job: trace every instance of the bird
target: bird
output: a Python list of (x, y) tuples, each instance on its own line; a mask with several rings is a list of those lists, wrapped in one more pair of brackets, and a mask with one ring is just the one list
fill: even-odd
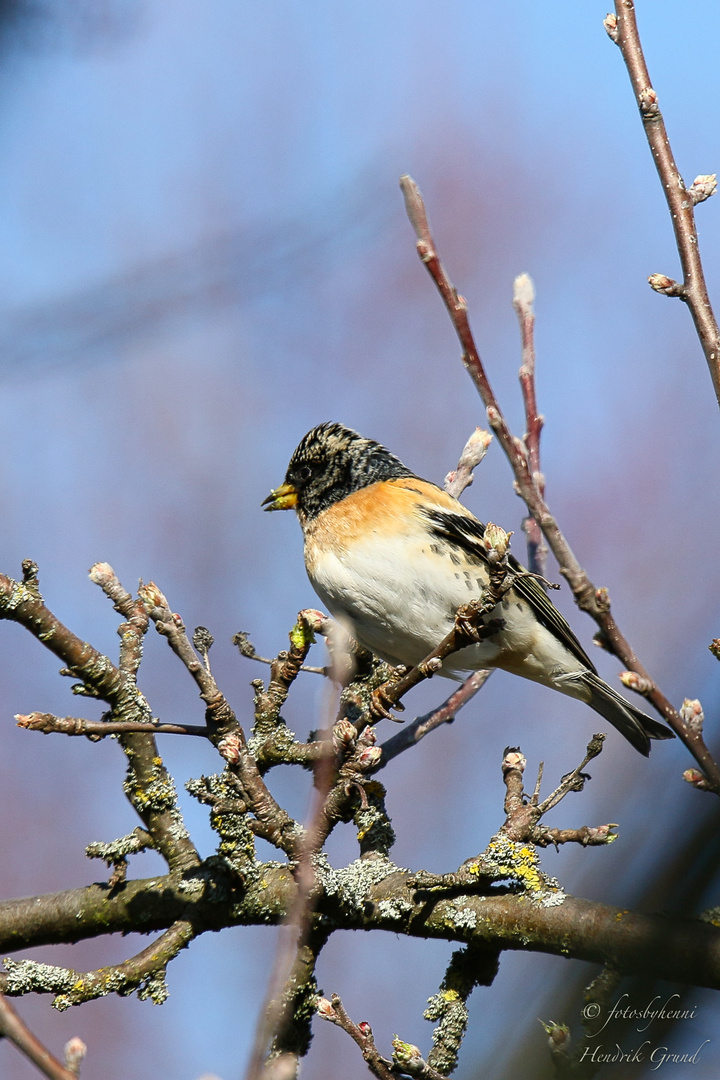
[[(284, 482), (261, 503), (267, 511), (295, 509), (303, 532), (305, 566), (313, 588), (332, 616), (345, 625), (358, 643), (393, 666), (413, 667), (426, 658), (454, 627), (457, 611), (471, 600), (480, 598), (489, 581), (489, 553), (482, 541), (487, 527), (453, 496), (411, 471), (388, 448), (335, 421), (314, 426), (302, 439), (290, 458)], [(649, 756), (651, 740), (674, 738), (672, 730), (643, 713), (602, 679), (569, 625), (535, 577), (510, 555), (511, 586), (487, 616), (486, 636), (448, 656), (442, 663), (441, 673), (454, 679), (479, 668), (498, 668), (539, 683), (586, 703), (619, 731), (642, 755)]]

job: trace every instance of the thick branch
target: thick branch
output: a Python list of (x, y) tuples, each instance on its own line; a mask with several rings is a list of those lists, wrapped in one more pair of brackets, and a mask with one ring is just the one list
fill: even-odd
[[(628, 973), (636, 971), (667, 980), (720, 989), (720, 929), (698, 920), (630, 912), (571, 896), (546, 907), (522, 894), (465, 894), (459, 906), (457, 892), (449, 898), (417, 891), (412, 883), (417, 875), (391, 870), (381, 880), (361, 885), (367, 867), (354, 865), (356, 876), (349, 876), (347, 890), (334, 877), (335, 893), (322, 899), (318, 911), (333, 918), (338, 929), (381, 929), (409, 936), (497, 946), (502, 949), (537, 951), (600, 963), (610, 960), (615, 968)], [(112, 891), (104, 885), (0, 903), (0, 949), (4, 954), (43, 944), (68, 943), (109, 933), (150, 932), (167, 928), (181, 918), (191, 922), (196, 933), (231, 925), (280, 924), (288, 913), (297, 888), (286, 867), (264, 863), (240, 900), (228, 886), (228, 879), (207, 863), (198, 877), (180, 883), (172, 876), (127, 882)]]

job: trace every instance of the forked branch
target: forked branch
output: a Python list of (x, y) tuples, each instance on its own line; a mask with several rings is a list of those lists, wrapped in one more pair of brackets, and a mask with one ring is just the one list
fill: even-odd
[(646, 689), (643, 694), (654, 706), (685, 744), (701, 768), (707, 783), (703, 788), (720, 794), (720, 767), (706, 746), (701, 732), (689, 728), (672, 704), (653, 681), (612, 617), (607, 590), (595, 586), (579, 563), (546, 502), (533, 473), (526, 443), (512, 435), (490, 384), (469, 324), (467, 304), (454, 287), (437, 252), (420, 190), (411, 177), (406, 175), (399, 179), (408, 215), (417, 237), (417, 251), (442, 297), (461, 344), (463, 364), (473, 380), (485, 406), (489, 423), (508, 458), (515, 477), (516, 489), (541, 529), (558, 562), (560, 572), (570, 584), (577, 604), (591, 615), (600, 628), (600, 643), (621, 660), (627, 668), (640, 676)]

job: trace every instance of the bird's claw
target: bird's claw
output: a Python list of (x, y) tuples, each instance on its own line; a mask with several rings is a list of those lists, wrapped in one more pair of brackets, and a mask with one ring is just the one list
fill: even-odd
[(469, 603), (458, 609), (455, 616), (455, 632), (472, 642), (482, 641), (503, 629), (505, 625), (505, 620), (498, 618), (490, 619), (485, 623), (481, 602), (476, 600)]
[(394, 709), (400, 712), (404, 711), (404, 706), (399, 702), (394, 701), (387, 691), (394, 685), (392, 681), (388, 681), (380, 686), (373, 690), (370, 696), (370, 711), (373, 716), (390, 720), (396, 723), (404, 722), (394, 715), (389, 710)]

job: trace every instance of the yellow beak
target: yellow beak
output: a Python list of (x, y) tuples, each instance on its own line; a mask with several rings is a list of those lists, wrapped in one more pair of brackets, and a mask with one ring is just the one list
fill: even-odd
[(285, 483), (276, 489), (272, 490), (269, 496), (263, 501), (262, 505), (266, 511), (285, 510), (293, 508), (297, 505), (298, 498), (298, 494), (296, 490), (291, 484)]

